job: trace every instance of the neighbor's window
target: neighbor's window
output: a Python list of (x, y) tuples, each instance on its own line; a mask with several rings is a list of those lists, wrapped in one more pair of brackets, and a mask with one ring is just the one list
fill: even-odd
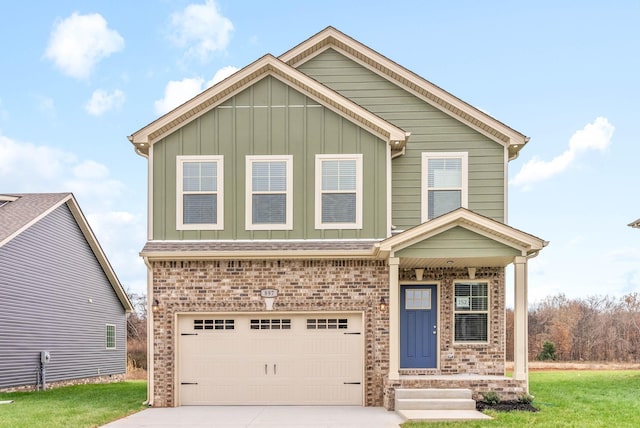
[(353, 154), (351, 155), (316, 155), (316, 184), (315, 207), (315, 225), (317, 229), (358, 229), (362, 227), (362, 154)]
[(246, 186), (246, 230), (291, 230), (293, 225), (292, 158), (291, 154), (284, 156), (246, 156), (247, 175)]
[(223, 156), (177, 156), (177, 207), (176, 226), (178, 230), (218, 230), (223, 229)]
[(422, 222), (427, 221), (461, 207), (467, 207), (467, 182), (468, 166), (467, 153), (422, 153)]
[(116, 327), (115, 325), (107, 324), (106, 327), (106, 349), (116, 349)]
[(454, 285), (454, 315), (455, 341), (460, 342), (486, 342), (488, 339), (488, 283), (484, 282), (456, 282)]

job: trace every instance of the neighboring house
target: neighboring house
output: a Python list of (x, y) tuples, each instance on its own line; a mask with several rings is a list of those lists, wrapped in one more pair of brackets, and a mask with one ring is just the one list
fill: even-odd
[[(149, 401), (156, 406), (208, 404), (340, 404), (393, 407), (397, 388), (472, 388), (474, 395), (490, 390), (510, 399), (528, 391), (527, 348), (527, 264), (548, 243), (507, 225), (507, 162), (517, 157), (528, 138), (330, 26), (279, 57), (266, 55), (128, 137), (137, 153), (149, 159), (148, 240), (141, 253), (148, 268), (148, 298), (154, 312), (149, 327)], [(515, 324), (515, 369), (513, 377), (505, 377), (505, 265), (514, 264)]]
[(637, 220), (627, 225), (634, 228), (640, 228), (640, 219)]
[[(0, 390), (31, 389), (67, 384), (124, 380), (126, 369), (126, 316), (133, 308), (72, 194), (68, 193), (0, 194)], [(50, 357), (42, 377), (41, 352), (48, 352)]]

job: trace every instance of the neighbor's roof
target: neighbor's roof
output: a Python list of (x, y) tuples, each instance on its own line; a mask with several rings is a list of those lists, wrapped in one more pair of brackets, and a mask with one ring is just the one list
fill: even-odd
[(6, 244), (59, 207), (66, 203), (101, 267), (126, 311), (131, 312), (133, 308), (129, 299), (98, 242), (72, 193), (32, 193), (28, 194), (0, 194), (0, 248)]
[(640, 228), (640, 219), (637, 220), (629, 224), (628, 226), (635, 228)]
[(280, 56), (279, 59), (296, 68), (305, 62), (313, 58), (327, 49), (331, 48), (350, 58), (386, 79), (398, 85), (426, 102), (508, 148), (511, 160), (517, 156), (520, 150), (529, 140), (529, 138), (432, 83), (334, 28), (330, 26)]

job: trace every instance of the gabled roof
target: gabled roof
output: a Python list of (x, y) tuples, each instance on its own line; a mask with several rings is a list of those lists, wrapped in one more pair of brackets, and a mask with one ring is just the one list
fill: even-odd
[[(435, 236), (455, 227), (461, 227), (520, 251), (522, 256), (534, 255), (546, 246), (548, 242), (529, 234), (502, 223), (476, 213), (465, 208), (460, 208), (428, 221), (375, 244), (380, 255), (387, 256), (417, 243)], [(505, 265), (510, 262), (510, 258), (498, 262)]]
[(637, 220), (627, 225), (634, 228), (640, 228), (640, 219)]
[(204, 91), (195, 97), (131, 135), (129, 139), (134, 145), (137, 152), (142, 155), (147, 155), (149, 146), (171, 132), (214, 108), (264, 77), (271, 76), (298, 90), (302, 93), (350, 121), (368, 130), (375, 135), (392, 145), (392, 150), (401, 150), (410, 134), (367, 110), (271, 55), (267, 54), (253, 63), (238, 71), (229, 77)]
[(296, 68), (325, 50), (330, 48), (334, 49), (388, 80), (396, 84), (435, 107), (464, 123), (504, 146), (509, 148), (509, 159), (514, 159), (522, 147), (528, 142), (529, 138), (430, 82), (334, 28), (330, 26), (280, 56), (279, 59)]
[(16, 237), (59, 207), (66, 203), (115, 292), (126, 311), (131, 312), (133, 308), (123, 288), (100, 246), (72, 193), (33, 193), (31, 194), (22, 194), (0, 195), (0, 202), (8, 202), (0, 205), (0, 248)]

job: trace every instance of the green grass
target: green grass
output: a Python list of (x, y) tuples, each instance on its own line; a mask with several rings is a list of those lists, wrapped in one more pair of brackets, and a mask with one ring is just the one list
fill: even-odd
[(141, 404), (146, 398), (146, 381), (128, 381), (119, 383), (90, 385), (80, 385), (33, 392), (0, 393), (0, 401), (7, 400), (15, 400), (10, 404), (0, 404), (0, 427), (22, 428), (45, 427), (49, 428), (64, 427), (96, 427), (141, 410), (146, 407)]
[(535, 413), (529, 412), (486, 412), (494, 419), (490, 421), (437, 423), (404, 423), (402, 428), (435, 427), (519, 427), (531, 426), (540, 427), (574, 427), (578, 428), (591, 427), (640, 427), (640, 371), (634, 371), (569, 371), (535, 372), (530, 373), (530, 392), (535, 398), (532, 404), (541, 411)]

